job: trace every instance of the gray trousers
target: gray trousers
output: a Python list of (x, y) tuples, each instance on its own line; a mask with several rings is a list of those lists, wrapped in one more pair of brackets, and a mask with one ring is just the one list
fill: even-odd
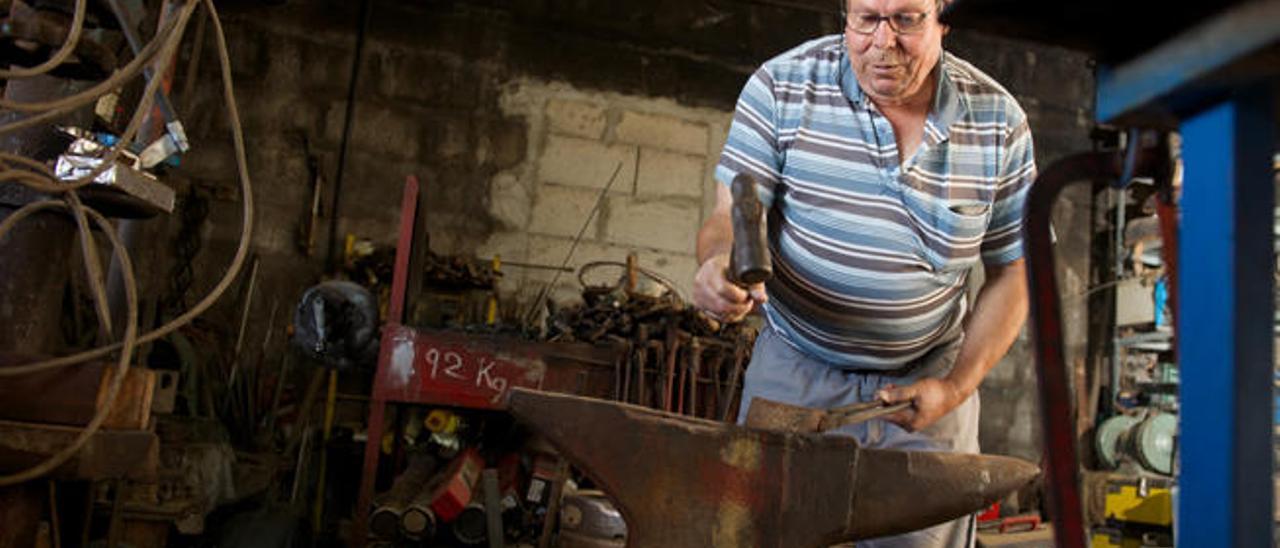
[[(889, 384), (903, 386), (923, 377), (941, 377), (949, 372), (959, 351), (959, 341), (936, 348), (906, 368), (910, 372), (902, 376), (847, 371), (809, 357), (795, 349), (770, 327), (765, 327), (757, 339), (750, 364), (744, 376), (744, 386), (738, 422), (743, 423), (752, 398), (757, 396), (790, 404), (824, 409), (873, 400), (877, 390)], [(978, 436), (979, 398), (976, 392), (970, 398), (926, 429), (914, 433), (881, 419), (844, 427), (831, 433), (855, 437), (863, 447), (968, 453), (979, 453)], [(968, 548), (974, 546), (974, 515), (929, 528), (897, 536), (856, 542), (857, 548)]]

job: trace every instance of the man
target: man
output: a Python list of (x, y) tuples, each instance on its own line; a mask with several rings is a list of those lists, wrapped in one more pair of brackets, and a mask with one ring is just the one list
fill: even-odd
[[(733, 322), (761, 304), (767, 321), (746, 374), (740, 422), (755, 396), (816, 408), (830, 408), (861, 401), (912, 402), (912, 409), (886, 419), (843, 429), (867, 447), (978, 452), (978, 385), (1014, 341), (1027, 312), (1027, 301), (1020, 235), (1023, 198), (1036, 173), (1027, 117), (1013, 98), (989, 77), (941, 48), (947, 28), (938, 22), (941, 0), (847, 0), (844, 34), (817, 39), (766, 62), (745, 84), (716, 174), (720, 182), (716, 209), (699, 232), (695, 303), (714, 317)], [(766, 285), (740, 289), (724, 278), (732, 240), (730, 182), (739, 172), (755, 176), (766, 209), (775, 276)], [(865, 544), (873, 547), (972, 546), (972, 518)], [(972, 307), (966, 294), (968, 273), (982, 260), (986, 279)]]

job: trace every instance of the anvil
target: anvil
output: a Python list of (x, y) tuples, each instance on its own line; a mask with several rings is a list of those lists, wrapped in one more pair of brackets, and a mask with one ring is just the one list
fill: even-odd
[(615, 500), (628, 525), (627, 547), (636, 548), (808, 548), (910, 532), (980, 511), (1038, 476), (1036, 465), (1011, 457), (862, 448), (851, 438), (796, 432), (767, 431), (671, 414), (627, 404), (513, 388), (509, 397), (509, 411), (540, 433)]

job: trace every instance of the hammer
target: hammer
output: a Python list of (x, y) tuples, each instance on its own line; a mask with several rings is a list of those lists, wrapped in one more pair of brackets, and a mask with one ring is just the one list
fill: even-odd
[(764, 208), (759, 198), (755, 178), (746, 174), (738, 174), (731, 182), (731, 191), (733, 198), (732, 217), (733, 237), (729, 269), (726, 273), (726, 277), (735, 284), (745, 288), (769, 280), (772, 275), (772, 265), (767, 242), (766, 226), (764, 220)]

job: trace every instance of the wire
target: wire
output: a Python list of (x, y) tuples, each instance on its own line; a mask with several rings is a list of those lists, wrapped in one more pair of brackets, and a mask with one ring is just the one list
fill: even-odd
[(94, 101), (131, 80), (153, 61), (161, 48), (169, 44), (176, 30), (185, 26), (190, 13), (201, 0), (186, 0), (186, 4), (178, 17), (170, 19), (147, 45), (124, 67), (108, 78), (81, 92), (52, 100), (35, 102), (22, 102), (5, 99), (0, 99), (0, 108), (21, 112), (42, 112), (68, 108), (72, 110)]
[[(30, 203), (16, 210), (0, 223), (0, 241), (19, 222), (37, 212), (52, 209), (67, 209), (75, 218), (82, 244), (81, 248), (99, 316), (106, 317), (99, 259), (93, 249), (90, 219), (106, 234), (120, 263), (126, 298), (127, 317), (122, 341), (75, 354), (18, 366), (0, 368), (0, 378), (51, 370), (84, 362), (119, 352), (117, 365), (105, 398), (98, 406), (93, 418), (69, 445), (35, 466), (14, 474), (0, 476), (0, 486), (12, 485), (40, 477), (64, 464), (78, 452), (102, 426), (117, 398), (137, 346), (168, 335), (204, 312), (224, 294), (244, 264), (253, 227), (254, 203), (241, 122), (236, 102), (225, 35), (212, 0), (189, 0), (177, 17), (171, 20), (127, 67), (88, 91), (55, 101), (23, 104), (15, 109), (30, 112), (49, 109), (41, 113), (0, 127), (0, 134), (31, 125), (85, 105), (126, 82), (157, 57), (168, 60), (176, 52), (190, 17), (197, 5), (204, 5), (215, 32), (223, 92), (231, 128), (242, 202), (242, 228), (236, 253), (222, 278), (199, 303), (162, 327), (139, 336), (137, 282), (128, 252), (105, 216), (82, 203), (75, 190), (85, 185), (113, 163), (124, 144), (130, 141), (140, 126), (141, 115), (149, 110), (160, 78), (152, 79), (140, 100), (138, 110), (121, 140), (96, 172), (70, 184), (58, 181), (48, 167), (34, 160), (11, 154), (0, 154), (0, 182), (12, 181), (63, 197)], [(49, 70), (65, 59), (64, 50), (74, 50), (74, 44), (64, 45), (56, 55), (41, 66), (26, 70), (37, 74)], [(79, 39), (78, 27), (74, 22), (67, 42)], [(82, 18), (86, 0), (78, 0), (76, 19)], [(3, 102), (0, 107), (11, 108), (12, 102)]]
[(0, 476), (0, 487), (12, 485), (38, 478), (58, 468), (76, 454), (100, 428), (107, 418), (126, 377), (137, 341), (138, 306), (136, 280), (132, 264), (126, 249), (108, 220), (98, 212), (83, 206), (76, 207), (57, 201), (38, 202), (40, 210), (60, 207), (69, 208), (76, 217), (90, 216), (110, 240), (113, 250), (119, 257), (125, 287), (127, 314), (123, 350), (120, 355), (115, 372), (104, 400), (97, 408), (93, 418), (69, 445), (39, 464), (17, 473)]
[(544, 287), (533, 303), (525, 317), (525, 324), (531, 323), (540, 308), (549, 295), (550, 291), (558, 281), (561, 274), (566, 268), (592, 220), (600, 208), (619, 174), (623, 164), (619, 162), (605, 186), (601, 189), (593, 208), (588, 214), (561, 264), (549, 283)]
[[(127, 143), (131, 141), (141, 127), (145, 115), (150, 111), (162, 79), (156, 78), (148, 82), (135, 114), (124, 132), (99, 165), (81, 178), (68, 182), (55, 179), (46, 180), (31, 180), (29, 171), (12, 171), (0, 172), (0, 182), (20, 182), (36, 190), (47, 193), (57, 193), (81, 188), (90, 184), (101, 174), (114, 165)], [(171, 32), (167, 40), (159, 46), (159, 54), (164, 58), (171, 58), (180, 43), (187, 23), (199, 0), (189, 0), (177, 17), (171, 20)], [(89, 97), (82, 102), (74, 103), (69, 107), (54, 106), (52, 110), (0, 126), (0, 134), (58, 116), (65, 112), (69, 112), (96, 100), (98, 97)], [(0, 153), (0, 159), (9, 160), (19, 157), (8, 153)], [(130, 66), (134, 65), (145, 58), (140, 56), (131, 62)], [(10, 108), (5, 104), (11, 102), (0, 100), (0, 108)], [(147, 47), (160, 43), (158, 36)], [(66, 99), (41, 104), (54, 105)], [(103, 84), (98, 84), (89, 90), (103, 88)], [(103, 93), (113, 90), (117, 86), (109, 86)], [(71, 97), (84, 96), (87, 92), (83, 92)]]
[[(242, 227), (238, 247), (230, 265), (223, 277), (205, 297), (188, 311), (160, 327), (139, 337), (138, 344), (145, 344), (163, 337), (185, 325), (204, 312), (223, 294), (235, 279), (247, 256), (254, 219), (254, 204), (251, 181), (249, 176), (241, 122), (236, 104), (230, 69), (230, 61), (223, 29), (210, 0), (202, 0), (209, 11), (208, 16), (213, 24), (223, 80), (223, 90), (231, 126), (235, 155), (241, 186), (240, 191), (242, 199)], [(123, 344), (115, 343), (71, 355), (19, 366), (0, 368), (0, 377), (23, 375), (62, 367), (100, 358), (120, 349)], [(8, 230), (5, 226), (21, 209), (0, 225), (0, 240)]]
[(74, 53), (83, 30), (83, 24), (87, 10), (87, 0), (77, 0), (73, 17), (72, 25), (64, 43), (56, 53), (49, 59), (37, 66), (28, 68), (19, 68), (7, 70), (0, 70), (0, 79), (7, 79), (24, 78), (41, 75), (51, 71), (59, 66)]
[[(577, 275), (579, 284), (584, 288), (589, 286), (584, 279), (587, 272), (596, 268), (603, 266), (611, 266), (626, 269), (628, 265), (624, 262), (608, 260), (602, 260), (585, 263), (578, 268)], [(637, 266), (636, 271), (641, 273), (666, 287), (669, 291), (683, 302), (687, 302), (677, 286), (668, 278), (654, 271), (641, 267)], [(620, 282), (611, 287), (615, 289), (621, 285)]]

